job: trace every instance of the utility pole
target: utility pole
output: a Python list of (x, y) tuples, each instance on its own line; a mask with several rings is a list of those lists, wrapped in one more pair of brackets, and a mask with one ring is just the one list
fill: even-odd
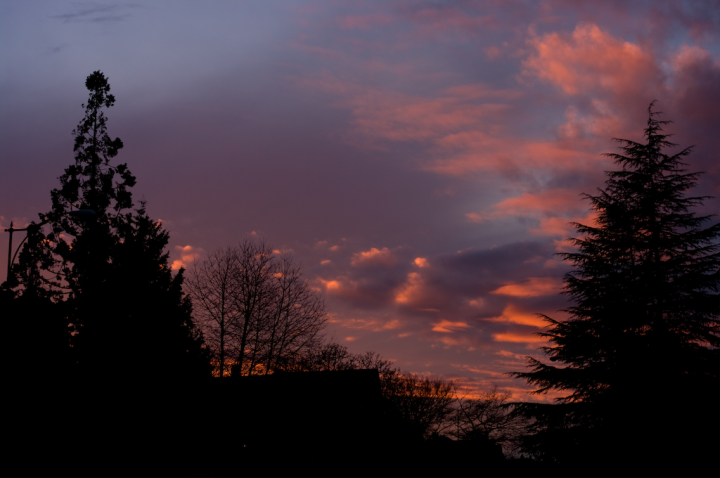
[(7, 273), (6, 280), (9, 281), (10, 279), (12, 263), (14, 262), (14, 257), (12, 254), (12, 238), (13, 232), (27, 231), (27, 228), (17, 229), (13, 227), (13, 222), (11, 222), (9, 229), (5, 229), (5, 231), (10, 233), (9, 239), (8, 258), (7, 269)]
[[(14, 255), (12, 253), (12, 236), (13, 232), (27, 231), (29, 228), (18, 229), (13, 227), (13, 222), (11, 222), (9, 229), (5, 229), (5, 231), (10, 233), (8, 256), (7, 276), (5, 280), (9, 281), (11, 272), (11, 267), (20, 248), (27, 238), (27, 235), (20, 244)], [(92, 210), (88, 209), (81, 209), (79, 210), (72, 210), (64, 213), (72, 217), (83, 218), (92, 218), (96, 217), (96, 213)], [(39, 226), (43, 226), (45, 222), (39, 224)]]

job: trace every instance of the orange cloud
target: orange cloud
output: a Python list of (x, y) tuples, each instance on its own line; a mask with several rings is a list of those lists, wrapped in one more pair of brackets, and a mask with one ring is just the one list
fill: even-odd
[(531, 326), (541, 328), (547, 325), (544, 320), (536, 314), (529, 313), (519, 310), (515, 305), (509, 304), (503, 311), (502, 315), (494, 318), (488, 319), (490, 322), (505, 323), (510, 323)]
[(426, 258), (417, 257), (413, 262), (415, 265), (421, 268), (429, 267), (429, 264)]
[(171, 266), (171, 270), (178, 270), (181, 268), (186, 268), (190, 264), (199, 258), (203, 252), (204, 252), (202, 248), (195, 248), (189, 244), (185, 246), (175, 246), (176, 251), (180, 254), (180, 259), (174, 260)]
[(451, 364), (453, 367), (461, 369), (466, 370), (473, 373), (478, 374), (486, 375), (499, 378), (504, 376), (504, 373), (489, 369), (485, 368), (482, 368), (465, 364)]
[(397, 261), (395, 257), (387, 247), (381, 249), (373, 248), (369, 250), (356, 253), (352, 256), (351, 265), (355, 266), (366, 265), (393, 265)]
[(356, 318), (344, 319), (339, 319), (335, 318), (332, 322), (340, 325), (345, 328), (360, 330), (367, 330), (377, 332), (389, 330), (394, 330), (400, 328), (402, 324), (397, 319), (387, 320), (376, 318), (360, 319)]
[(497, 333), (492, 335), (493, 339), (497, 342), (525, 343), (533, 343), (544, 342), (547, 340), (545, 338), (537, 336), (533, 334), (511, 333)]
[(471, 342), (467, 337), (459, 336), (443, 336), (438, 339), (438, 341), (443, 344), (448, 348), (450, 346), (460, 346), (467, 347)]
[(508, 351), (504, 350), (501, 350), (495, 353), (498, 355), (506, 357), (512, 357), (519, 360), (525, 360), (525, 356)]
[(453, 322), (443, 319), (438, 323), (433, 325), (432, 331), (444, 333), (451, 333), (460, 330), (466, 329), (470, 327), (467, 323), (463, 322)]
[(480, 298), (476, 298), (478, 299), (473, 299), (468, 301), (469, 305), (476, 308), (480, 308), (484, 307), (485, 303), (484, 299)]
[(327, 281), (322, 279), (319, 279), (319, 280), (328, 292), (329, 291), (339, 291), (341, 288), (341, 284), (339, 281), (335, 280), (331, 280)]
[(551, 277), (540, 278), (532, 277), (523, 283), (509, 284), (501, 287), (491, 292), (493, 294), (527, 298), (528, 297), (534, 297), (558, 294), (562, 287), (562, 279)]
[(414, 272), (408, 274), (406, 282), (401, 286), (396, 294), (395, 299), (396, 302), (402, 304), (408, 304), (419, 297), (419, 292), (423, 286), (423, 282), (419, 274)]
[(569, 218), (567, 217), (552, 217), (541, 219), (539, 227), (530, 229), (530, 232), (537, 235), (561, 236), (566, 237), (574, 236), (576, 230), (571, 223), (575, 222), (587, 225), (594, 225), (598, 214), (594, 211), (590, 211), (586, 216), (582, 217)]

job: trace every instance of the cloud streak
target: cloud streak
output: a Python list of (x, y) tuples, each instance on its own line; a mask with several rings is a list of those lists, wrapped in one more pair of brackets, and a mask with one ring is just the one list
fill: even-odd
[(133, 3), (119, 4), (104, 4), (88, 2), (79, 2), (71, 4), (73, 11), (61, 14), (51, 15), (50, 18), (60, 20), (64, 23), (119, 23), (131, 17), (131, 13), (123, 13), (129, 10), (143, 7), (142, 5)]

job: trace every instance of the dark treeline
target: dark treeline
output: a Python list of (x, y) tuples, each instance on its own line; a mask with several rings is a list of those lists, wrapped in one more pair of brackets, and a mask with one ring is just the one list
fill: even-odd
[(135, 179), (127, 165), (111, 162), (124, 144), (108, 135), (104, 111), (115, 103), (106, 76), (96, 71), (85, 80), (90, 93), (83, 118), (73, 132), (75, 160), (60, 177), (60, 187), (51, 191), (52, 209), (27, 227), (27, 238), (0, 291), (0, 302), (6, 335), (7, 377), (17, 423), (8, 429), (19, 452), (40, 454), (80, 473), (102, 474), (123, 468), (158, 466), (159, 473), (236, 475), (258, 466), (268, 472), (309, 467), (327, 472), (333, 467), (402, 472), (519, 470), (572, 469), (579, 471), (631, 462), (639, 465), (707, 462), (717, 442), (720, 365), (720, 276), (719, 225), (702, 226), (712, 218), (691, 212), (707, 198), (685, 196), (700, 176), (683, 168), (689, 148), (669, 157), (663, 150), (672, 146), (650, 106), (644, 144), (621, 139), (621, 154), (609, 154), (622, 169), (608, 173), (606, 188), (586, 197), (599, 216), (596, 225), (577, 224), (576, 252), (562, 254), (576, 269), (565, 276), (570, 318), (562, 322), (548, 318), (546, 361), (530, 358), (528, 370), (513, 374), (537, 386), (536, 394), (558, 389), (565, 395), (553, 404), (510, 402), (510, 395), (494, 389), (469, 397), (451, 380), (405, 373), (375, 353), (354, 354), (325, 336), (326, 306), (290, 255), (279, 253), (262, 240), (247, 239), (213, 253), (174, 274), (168, 264), (168, 232), (131, 198)]

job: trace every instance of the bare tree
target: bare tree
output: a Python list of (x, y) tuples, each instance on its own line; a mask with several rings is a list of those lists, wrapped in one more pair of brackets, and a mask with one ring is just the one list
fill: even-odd
[(479, 440), (490, 439), (501, 445), (506, 454), (515, 453), (518, 449), (518, 439), (527, 432), (528, 420), (521, 415), (513, 412), (514, 405), (509, 400), (511, 394), (499, 392), (495, 385), (489, 392), (481, 393), (477, 398), (457, 398), (456, 407), (454, 412), (455, 434), (458, 440)]
[(306, 356), (301, 359), (301, 367), (307, 371), (327, 371), (348, 370), (355, 369), (354, 355), (348, 351), (347, 347), (333, 342), (329, 342), (313, 350)]
[(283, 255), (275, 260), (273, 278), (274, 299), (265, 322), (264, 335), (264, 354), (263, 367), (266, 374), (286, 360), (294, 360), (310, 350), (314, 350), (321, 345), (320, 331), (326, 320), (324, 302), (320, 296), (310, 288), (306, 280), (302, 279), (300, 266), (293, 263), (290, 257)]
[(329, 371), (371, 369), (378, 369), (381, 381), (381, 390), (390, 389), (382, 384), (384, 384), (400, 373), (398, 369), (392, 368), (392, 361), (382, 358), (379, 354), (370, 351), (363, 354), (352, 354), (347, 347), (334, 342), (328, 341), (307, 349), (304, 354), (293, 356), (291, 362), (280, 364), (276, 367), (288, 371)]
[(233, 374), (250, 375), (261, 373), (257, 366), (263, 362), (264, 336), (264, 331), (270, 318), (277, 293), (274, 275), (276, 271), (273, 252), (272, 248), (263, 240), (244, 239), (236, 249), (236, 266), (235, 275), (237, 283), (236, 294), (236, 301), (240, 319), (233, 324), (233, 334), (235, 338), (236, 351), (236, 361), (234, 365)]
[(216, 375), (236, 374), (243, 375), (267, 374), (287, 363), (295, 362), (311, 350), (320, 346), (322, 329), (326, 321), (323, 301), (302, 277), (301, 267), (293, 262), (290, 256), (274, 253), (272, 248), (263, 240), (246, 239), (237, 246), (216, 251), (192, 267), (188, 287), (199, 320), (216, 356)]
[(452, 426), (451, 418), (453, 411), (455, 385), (453, 381), (448, 381), (435, 377), (422, 377), (415, 374), (404, 374), (397, 371), (383, 381), (383, 393), (389, 400), (403, 419), (414, 427), (423, 438), (427, 438), (435, 434), (441, 435)]
[(204, 260), (196, 262), (191, 266), (185, 284), (186, 291), (191, 298), (194, 306), (194, 316), (204, 334), (206, 343), (212, 352), (215, 366), (213, 374), (217, 376), (223, 376), (229, 374), (228, 351), (233, 350), (231, 333), (238, 319), (239, 309), (236, 303), (237, 293), (237, 281), (235, 275), (237, 252), (234, 248), (228, 247), (210, 253)]

